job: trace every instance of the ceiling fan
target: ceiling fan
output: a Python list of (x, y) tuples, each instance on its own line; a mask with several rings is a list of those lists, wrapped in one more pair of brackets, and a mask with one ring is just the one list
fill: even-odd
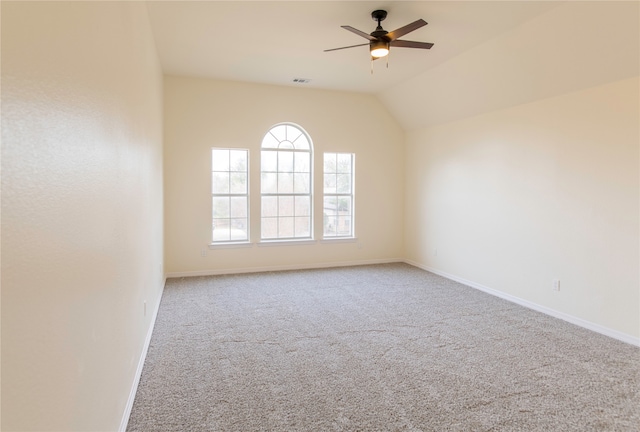
[(420, 19), (390, 32), (383, 29), (380, 23), (387, 17), (387, 11), (383, 10), (374, 10), (371, 14), (373, 20), (377, 22), (377, 28), (370, 35), (364, 32), (347, 25), (340, 26), (343, 28), (369, 40), (369, 43), (355, 45), (325, 50), (323, 52), (327, 52), (362, 46), (369, 45), (372, 60), (387, 56), (391, 47), (399, 47), (412, 48), (429, 49), (435, 44), (424, 42), (409, 41), (397, 39), (407, 34), (428, 24), (424, 20)]

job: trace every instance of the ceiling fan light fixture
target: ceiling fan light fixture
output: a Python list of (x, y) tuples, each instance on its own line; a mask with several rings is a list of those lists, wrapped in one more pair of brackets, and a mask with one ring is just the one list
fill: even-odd
[(377, 21), (377, 27), (372, 33), (368, 34), (362, 31), (347, 25), (341, 25), (342, 28), (368, 40), (368, 42), (360, 44), (325, 50), (325, 52), (341, 50), (369, 45), (371, 58), (372, 70), (373, 72), (373, 60), (375, 60), (389, 55), (391, 45), (395, 47), (429, 49), (435, 44), (424, 42), (419, 42), (400, 39), (403, 36), (426, 25), (426, 21), (419, 19), (411, 23), (390, 32), (383, 29), (381, 23), (387, 16), (386, 10), (375, 10), (370, 14), (374, 21)]
[(370, 42), (370, 53), (372, 57), (377, 58), (386, 57), (389, 53), (389, 43), (382, 40), (379, 40)]

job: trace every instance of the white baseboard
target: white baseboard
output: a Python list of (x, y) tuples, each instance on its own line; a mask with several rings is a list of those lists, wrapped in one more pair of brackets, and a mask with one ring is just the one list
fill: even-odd
[(149, 329), (148, 329), (141, 355), (139, 359), (133, 382), (123, 416), (120, 423), (119, 432), (126, 432), (127, 425), (131, 414), (135, 398), (142, 373), (148, 350), (151, 340), (163, 293), (166, 284), (167, 276), (165, 275), (160, 295), (152, 315)]
[(398, 258), (394, 259), (383, 259), (341, 262), (334, 262), (291, 265), (270, 266), (245, 268), (215, 269), (207, 270), (179, 272), (171, 272), (167, 274), (167, 278), (189, 277), (198, 276), (210, 276), (228, 274), (253, 273), (262, 272), (296, 270), (341, 267), (363, 265), (383, 264), (390, 263), (405, 262), (403, 259)]
[(640, 338), (590, 322), (580, 318), (561, 312), (552, 309), (482, 285), (448, 273), (408, 260), (404, 260), (404, 262), (411, 265), (479, 290), (511, 302), (562, 320), (587, 329), (632, 345), (640, 347)]

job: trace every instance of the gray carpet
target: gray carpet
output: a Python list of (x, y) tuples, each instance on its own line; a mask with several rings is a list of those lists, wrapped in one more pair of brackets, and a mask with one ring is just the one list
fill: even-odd
[(636, 431), (640, 430), (640, 349), (519, 306), (405, 264), (390, 264), (330, 269), (168, 279), (127, 431)]

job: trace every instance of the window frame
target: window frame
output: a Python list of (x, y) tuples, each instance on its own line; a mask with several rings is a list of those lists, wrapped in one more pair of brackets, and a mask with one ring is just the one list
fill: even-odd
[[(260, 149), (260, 243), (276, 243), (280, 244), (291, 243), (302, 243), (314, 241), (314, 184), (313, 180), (314, 164), (314, 152), (312, 139), (305, 129), (294, 123), (285, 122), (272, 125), (263, 137)], [(303, 197), (308, 199), (308, 215), (296, 216), (296, 197)], [(280, 154), (291, 153), (293, 162), (291, 171), (280, 171)], [(308, 235), (296, 236), (296, 218), (303, 218), (308, 220)], [(292, 208), (292, 215), (280, 216), (281, 198), (291, 198), (293, 203)], [(292, 218), (292, 231), (293, 236), (280, 236), (281, 224), (284, 218)], [(308, 154), (307, 162), (308, 171), (296, 171), (296, 154)], [(296, 192), (296, 174), (308, 176), (308, 182), (304, 182), (308, 188), (307, 192)], [(291, 191), (279, 191), (281, 175), (292, 175)], [(265, 198), (276, 197), (276, 216), (269, 215), (265, 209)], [(276, 175), (276, 192), (265, 191), (265, 175)], [(265, 155), (269, 153), (275, 153), (276, 165), (276, 170), (265, 170)], [(268, 219), (275, 220), (276, 224), (275, 232), (277, 236), (265, 237), (265, 223)], [(303, 135), (308, 145), (308, 149), (295, 148), (295, 142)], [(287, 132), (289, 127), (293, 128), (299, 132), (293, 141), (288, 140)], [(285, 133), (284, 139), (280, 139), (273, 132), (284, 125)], [(277, 147), (264, 145), (267, 140), (273, 142), (274, 138), (278, 143)], [(285, 143), (291, 144), (292, 148), (280, 147)]]
[[(323, 152), (323, 170), (322, 174), (323, 178), (323, 224), (322, 237), (323, 241), (352, 240), (356, 238), (355, 229), (355, 153), (343, 152)], [(327, 234), (325, 225), (327, 216), (325, 212), (326, 207), (326, 203), (325, 199), (329, 197), (336, 197), (337, 200), (341, 197), (349, 198), (350, 202), (349, 225), (349, 234), (339, 236), (337, 228), (338, 224), (336, 221), (336, 230), (334, 235)], [(349, 182), (350, 188), (349, 192), (338, 192), (337, 177), (341, 174), (350, 174)], [(338, 169), (338, 164), (337, 162), (339, 155), (348, 155), (350, 159), (349, 165), (350, 169), (348, 173), (341, 173)], [(327, 155), (335, 155), (336, 161), (336, 172), (327, 172), (326, 167)], [(336, 175), (335, 192), (327, 192), (327, 175)], [(336, 207), (336, 219), (340, 218)]]
[[(212, 214), (211, 239), (210, 246), (241, 245), (250, 244), (251, 235), (250, 230), (250, 168), (250, 153), (249, 149), (239, 148), (211, 147), (211, 208)], [(229, 232), (229, 239), (223, 240), (216, 240), (214, 236), (215, 224), (216, 219), (228, 219), (230, 228), (233, 219), (244, 219), (246, 228), (246, 238), (240, 239), (233, 239)], [(244, 171), (237, 171), (233, 170), (230, 164), (230, 158), (227, 170), (215, 170), (214, 161), (214, 151), (229, 151), (229, 159), (233, 151), (245, 153), (245, 159), (246, 163)], [(214, 191), (214, 173), (228, 173), (229, 177), (229, 191), (226, 193), (219, 193)], [(246, 203), (245, 214), (245, 218), (233, 218), (231, 214), (231, 198), (244, 197)], [(229, 198), (229, 216), (226, 218), (215, 218), (215, 197), (223, 198)], [(244, 173), (246, 179), (244, 193), (232, 193), (231, 188), (231, 173)]]

